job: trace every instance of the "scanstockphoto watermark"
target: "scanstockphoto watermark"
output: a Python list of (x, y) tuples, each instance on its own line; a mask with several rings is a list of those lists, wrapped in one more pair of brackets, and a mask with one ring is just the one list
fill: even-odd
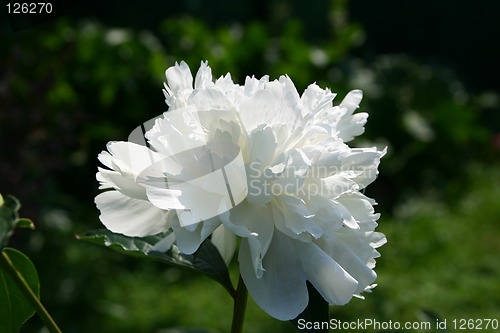
[(302, 319), (298, 319), (298, 329), (301, 330), (369, 330), (367, 331), (380, 330), (430, 330), (436, 328), (440, 328), (434, 323), (425, 321), (407, 322), (391, 321), (393, 320), (385, 321), (379, 321), (375, 319), (366, 318), (368, 319), (359, 319), (355, 321), (343, 321), (336, 319), (330, 319), (329, 321), (313, 322)]
[(324, 165), (316, 166), (283, 166), (279, 167), (273, 166), (264, 168), (257, 162), (252, 162), (247, 167), (248, 191), (249, 195), (258, 196), (266, 196), (297, 195), (303, 198), (309, 199), (314, 196), (321, 195), (336, 196), (354, 189), (358, 189), (358, 185), (351, 179), (358, 177), (375, 178), (377, 175), (377, 169), (363, 166), (328, 166)]
[(418, 331), (425, 330), (437, 330), (441, 331), (452, 330), (497, 330), (499, 327), (499, 321), (497, 318), (457, 319), (437, 319), (434, 321), (425, 321), (403, 322), (388, 320), (390, 321), (381, 321), (374, 319), (366, 318), (368, 319), (359, 319), (355, 321), (343, 321), (336, 319), (332, 319), (328, 321), (315, 322), (307, 321), (304, 319), (298, 319), (298, 330), (365, 330), (369, 331), (406, 330), (414, 330)]

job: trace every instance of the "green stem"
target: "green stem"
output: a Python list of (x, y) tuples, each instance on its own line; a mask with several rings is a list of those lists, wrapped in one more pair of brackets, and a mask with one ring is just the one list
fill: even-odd
[(248, 294), (247, 289), (241, 276), (240, 275), (239, 279), (235, 297), (234, 299), (233, 318), (231, 330), (231, 333), (241, 333), (243, 328), (245, 312), (246, 308)]
[(62, 333), (53, 319), (47, 311), (26, 281), (23, 276), (16, 268), (6, 253), (2, 250), (0, 258), (0, 264), (9, 275), (19, 289), (23, 293), (25, 297), (30, 303), (36, 311), (46, 326), (50, 333)]

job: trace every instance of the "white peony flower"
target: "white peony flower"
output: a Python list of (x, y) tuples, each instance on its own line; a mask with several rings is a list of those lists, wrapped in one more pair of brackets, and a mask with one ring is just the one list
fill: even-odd
[(170, 108), (145, 135), (148, 147), (128, 142), (116, 142), (108, 145), (109, 152), (102, 152), (98, 159), (110, 170), (100, 168), (97, 177), (103, 189), (114, 189), (96, 196), (96, 204), (101, 211), (100, 220), (111, 231), (131, 236), (152, 235), (172, 228), (177, 246), (183, 253), (192, 254), (209, 235), (227, 262), (231, 260), (240, 238), (238, 256), (241, 275), (250, 293), (258, 305), (273, 317), (283, 320), (293, 319), (303, 311), (309, 302), (306, 281), (310, 281), (329, 304), (341, 305), (373, 287), (375, 260), (379, 255), (376, 249), (386, 242), (385, 235), (374, 231), (380, 214), (374, 213), (375, 202), (360, 191), (376, 179), (379, 160), (386, 153), (375, 148), (351, 148), (345, 143), (363, 133), (368, 114), (355, 112), (362, 98), (362, 91), (352, 90), (337, 107), (332, 105), (335, 94), (312, 83), (300, 96), (289, 76), (283, 76), (276, 80), (247, 78), (244, 85), (234, 84), (229, 74), (212, 82), (211, 68), (203, 61), (194, 80), (187, 64), (182, 62), (166, 70), (165, 99)]

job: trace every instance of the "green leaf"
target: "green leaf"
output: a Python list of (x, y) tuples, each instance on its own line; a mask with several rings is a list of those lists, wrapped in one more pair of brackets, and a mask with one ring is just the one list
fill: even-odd
[(17, 227), (34, 229), (34, 224), (31, 220), (24, 218), (19, 218), (18, 212), (21, 207), (20, 202), (14, 197), (9, 195), (4, 199), (0, 193), (0, 250), (7, 246), (9, 240), (13, 233), (15, 228)]
[[(8, 333), (12, 332), (15, 333), (19, 331), (24, 322), (36, 313), (32, 306), (26, 299), (23, 294), (0, 265), (0, 320), (2, 331)], [(5, 248), (3, 251), (9, 258), (13, 265), (21, 274), (35, 294), (39, 297), (39, 292), (40, 286), (37, 272), (33, 264), (29, 258), (22, 253), (12, 248)]]
[(23, 228), (25, 228), (33, 230), (35, 229), (35, 227), (34, 223), (30, 219), (24, 218), (19, 218), (16, 223), (16, 227)]
[(307, 285), (309, 296), (309, 301), (308, 305), (304, 311), (296, 318), (291, 321), (291, 322), (299, 331), (304, 332), (313, 332), (317, 333), (322, 332), (328, 333), (328, 328), (319, 329), (313, 327), (310, 329), (300, 329), (299, 320), (302, 322), (313, 323), (321, 323), (329, 321), (329, 304), (314, 287), (314, 286), (307, 281)]
[(9, 239), (12, 235), (14, 231), (16, 223), (18, 219), (18, 211), (20, 207), (19, 201), (15, 198), (11, 196), (7, 196), (4, 201), (2, 197), (2, 205), (0, 205), (0, 250), (4, 248), (7, 244)]
[(175, 244), (163, 253), (158, 247), (158, 243), (167, 237), (172, 236), (171, 232), (159, 235), (143, 237), (131, 237), (113, 233), (106, 229), (97, 229), (77, 236), (78, 239), (105, 246), (122, 253), (136, 257), (153, 259), (159, 261), (181, 268), (189, 269), (198, 272), (207, 276), (219, 283), (234, 297), (235, 291), (230, 279), (227, 267), (218, 250), (209, 240), (205, 240), (193, 255), (182, 254)]

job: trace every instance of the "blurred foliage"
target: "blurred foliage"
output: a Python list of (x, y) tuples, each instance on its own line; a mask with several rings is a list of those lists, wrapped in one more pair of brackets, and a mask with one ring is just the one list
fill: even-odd
[(402, 199), (423, 194), (429, 191), (437, 191), (441, 194), (438, 199), (451, 202), (460, 197), (467, 179), (468, 167), (478, 159), (492, 164), (498, 157), (498, 148), (494, 144), (494, 133), (498, 133), (500, 120), (498, 95), (492, 92), (471, 95), (453, 72), (443, 67), (421, 64), (404, 55), (381, 56), (369, 64), (357, 59), (351, 60), (340, 68), (338, 75), (343, 86), (358, 87), (364, 91), (365, 97), (360, 108), (369, 114), (366, 132), (361, 138), (359, 144), (364, 144), (369, 140), (381, 147), (388, 146), (388, 153), (380, 167), (381, 178), (368, 190), (378, 198), (380, 192), (384, 193), (379, 201), (385, 209), (395, 207)]
[[(218, 25), (190, 16), (171, 17), (163, 21), (154, 33), (146, 30), (107, 27), (96, 21), (73, 21), (64, 19), (3, 38), (0, 55), (0, 119), (0, 190), (17, 195), (25, 204), (24, 214), (40, 220), (37, 230), (30, 235), (20, 232), (12, 240), (30, 256), (41, 273), (42, 299), (65, 332), (168, 332), (160, 329), (177, 326), (206, 327), (225, 332), (230, 323), (230, 300), (222, 288), (203, 278), (150, 262), (143, 263), (75, 240), (74, 234), (99, 227), (98, 212), (92, 201), (98, 190), (95, 178), (97, 155), (110, 140), (125, 140), (133, 128), (166, 110), (161, 91), (164, 71), (176, 61), (185, 60), (194, 71), (202, 60), (208, 60), (215, 77), (230, 72), (236, 82), (243, 83), (245, 76), (270, 74), (271, 80), (285, 73), (291, 77), (300, 93), (309, 83), (315, 82), (338, 93), (337, 105), (350, 89), (364, 89), (365, 96), (359, 110), (370, 113), (365, 135), (353, 144), (388, 146), (390, 151), (381, 163), (379, 179), (368, 188), (368, 193), (380, 203), (378, 210), (386, 213), (380, 222), (381, 231), (388, 233), (389, 243), (383, 248), (378, 282), (380, 286), (363, 302), (355, 300), (345, 307), (332, 309), (335, 317), (357, 320), (359, 313), (382, 320), (411, 319), (422, 309), (430, 309), (445, 317), (478, 317), (500, 307), (498, 297), (479, 304), (472, 291), (475, 278), (486, 279), (479, 292), (499, 295), (497, 286), (490, 280), (499, 275), (494, 254), (478, 261), (474, 259), (495, 250), (495, 237), (500, 236), (495, 219), (498, 214), (497, 189), (500, 141), (499, 96), (493, 92), (473, 92), (450, 70), (434, 64), (424, 64), (406, 55), (375, 56), (369, 61), (353, 58), (352, 51), (363, 44), (365, 34), (359, 25), (348, 20), (347, 1), (331, 1), (329, 9), (321, 14), (328, 23), (328, 32), (322, 31), (321, 38), (311, 38), (306, 28), (309, 22), (278, 14), (274, 23), (259, 21)], [(247, 332), (288, 332), (292, 326), (271, 319), (251, 301), (245, 328)], [(41, 324), (32, 318), (25, 332), (36, 332)], [(448, 300), (452, 285), (460, 291), (452, 302)], [(272, 1), (269, 10), (278, 13), (281, 1)], [(488, 229), (469, 226), (474, 221), (483, 221)], [(438, 283), (449, 285), (445, 291), (439, 289)]]

